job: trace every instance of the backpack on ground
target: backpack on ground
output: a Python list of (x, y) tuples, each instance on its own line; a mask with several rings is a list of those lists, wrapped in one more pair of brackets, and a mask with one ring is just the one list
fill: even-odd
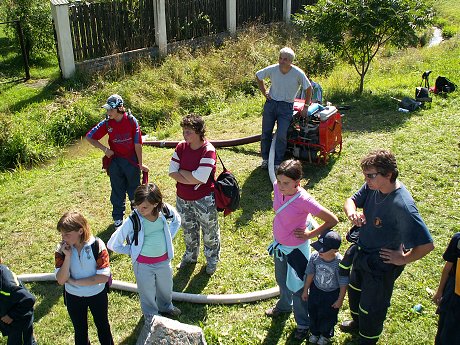
[(457, 85), (451, 81), (446, 77), (442, 76), (438, 76), (435, 82), (435, 86), (434, 91), (435, 94), (442, 93), (447, 93), (455, 91), (457, 87)]
[[(136, 247), (138, 244), (138, 234), (141, 228), (141, 224), (139, 216), (136, 212), (132, 212), (132, 213), (129, 217), (129, 218), (133, 224), (133, 231), (134, 231), (132, 239), (126, 238), (126, 241), (128, 245), (132, 245), (133, 243)], [(165, 204), (163, 204), (162, 208), (162, 212), (165, 217), (167, 220), (173, 218), (173, 215)]]
[(416, 101), (425, 102), (430, 102), (432, 101), (431, 97), (429, 97), (430, 88), (429, 83), (429, 75), (432, 71), (430, 70), (426, 70), (422, 75), (422, 81), (419, 87), (416, 87), (415, 96)]
[(417, 101), (408, 97), (404, 97), (403, 99), (399, 101), (399, 107), (400, 107), (409, 111), (414, 111), (419, 108), (422, 104), (422, 102)]
[(220, 157), (216, 154), (221, 163), (223, 170), (214, 182), (214, 190), (216, 206), (218, 211), (223, 211), (225, 217), (229, 214), (239, 208), (240, 200), (240, 188), (235, 176), (225, 167)]

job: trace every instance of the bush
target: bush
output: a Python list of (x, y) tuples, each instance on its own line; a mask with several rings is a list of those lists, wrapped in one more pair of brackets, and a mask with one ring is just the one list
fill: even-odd
[(178, 98), (179, 105), (184, 111), (184, 113), (196, 113), (202, 115), (202, 116), (211, 114), (213, 112), (218, 110), (220, 102), (221, 97), (219, 97), (218, 93), (212, 90), (208, 90), (201, 92), (185, 93)]
[(315, 41), (303, 41), (300, 45), (296, 50), (296, 64), (306, 72), (310, 76), (317, 76), (322, 75), (326, 76), (331, 73), (337, 63), (337, 59), (336, 55), (332, 52), (324, 45)]
[(443, 38), (447, 39), (451, 38), (456, 35), (459, 31), (458, 26), (450, 25), (446, 25), (442, 28), (442, 32)]
[(2, 144), (0, 154), (0, 170), (14, 169), (21, 165), (29, 167), (45, 161), (54, 156), (54, 149), (45, 142), (31, 138), (19, 132), (14, 132), (6, 138), (6, 139)]
[(67, 109), (65, 113), (57, 116), (55, 118), (51, 123), (46, 131), (48, 139), (51, 143), (57, 146), (63, 146), (73, 142), (77, 138), (84, 136), (90, 128), (102, 119), (97, 117), (92, 110), (87, 108), (84, 104), (76, 104), (73, 108)]

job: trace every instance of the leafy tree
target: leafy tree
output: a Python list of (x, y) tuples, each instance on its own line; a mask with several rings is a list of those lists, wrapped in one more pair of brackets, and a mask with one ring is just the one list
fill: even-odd
[(353, 66), (360, 77), (359, 94), (363, 91), (365, 76), (373, 59), (379, 50), (386, 44), (390, 44), (400, 48), (406, 47), (417, 42), (417, 29), (424, 27), (431, 22), (433, 11), (421, 0), (319, 0), (316, 5), (305, 6), (304, 10), (294, 16), (294, 23), (300, 27), (307, 35), (326, 45), (329, 49), (342, 54), (349, 63)]
[[(21, 25), (24, 36), (26, 52), (29, 58), (32, 56), (37, 56), (52, 52), (54, 48), (54, 39), (50, 5), (49, 1), (39, 0), (3, 0), (1, 5), (8, 21), (20, 20)], [(7, 33), (11, 36), (17, 36), (16, 25), (11, 25)]]

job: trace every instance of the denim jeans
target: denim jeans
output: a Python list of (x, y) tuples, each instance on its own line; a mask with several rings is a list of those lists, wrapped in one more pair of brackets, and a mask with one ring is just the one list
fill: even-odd
[(112, 191), (110, 199), (113, 206), (112, 216), (114, 220), (122, 220), (124, 215), (125, 209), (126, 195), (127, 193), (130, 201), (134, 200), (134, 194), (135, 190), (140, 184), (140, 169), (125, 159), (120, 157), (114, 157), (111, 162), (109, 169), (109, 173)]
[(283, 161), (287, 145), (287, 134), (293, 115), (293, 103), (290, 103), (281, 101), (267, 100), (264, 106), (262, 124), (261, 147), (261, 155), (264, 160), (268, 159), (272, 139), (272, 135), (275, 123), (277, 123), (277, 136), (275, 146), (275, 157), (274, 164), (278, 165)]
[(298, 328), (303, 329), (309, 328), (310, 324), (310, 319), (308, 313), (308, 301), (303, 301), (301, 298), (303, 288), (296, 292), (293, 292), (288, 289), (286, 285), (287, 267), (287, 258), (283, 253), (281, 259), (274, 255), (275, 273), (276, 280), (280, 290), (280, 298), (276, 304), (276, 308), (283, 312), (289, 312), (293, 309), (296, 323)]

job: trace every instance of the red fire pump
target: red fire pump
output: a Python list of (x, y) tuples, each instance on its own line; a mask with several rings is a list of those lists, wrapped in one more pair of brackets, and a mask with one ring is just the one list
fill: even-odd
[(292, 123), (288, 131), (287, 140), (288, 144), (287, 149), (287, 154), (291, 154), (295, 158), (313, 163), (326, 164), (331, 154), (340, 154), (342, 147), (342, 116), (333, 105), (323, 106), (317, 103), (311, 104), (308, 108), (308, 115), (304, 117), (300, 116), (299, 112), (303, 109), (305, 100), (296, 99), (294, 105), (294, 114)]

